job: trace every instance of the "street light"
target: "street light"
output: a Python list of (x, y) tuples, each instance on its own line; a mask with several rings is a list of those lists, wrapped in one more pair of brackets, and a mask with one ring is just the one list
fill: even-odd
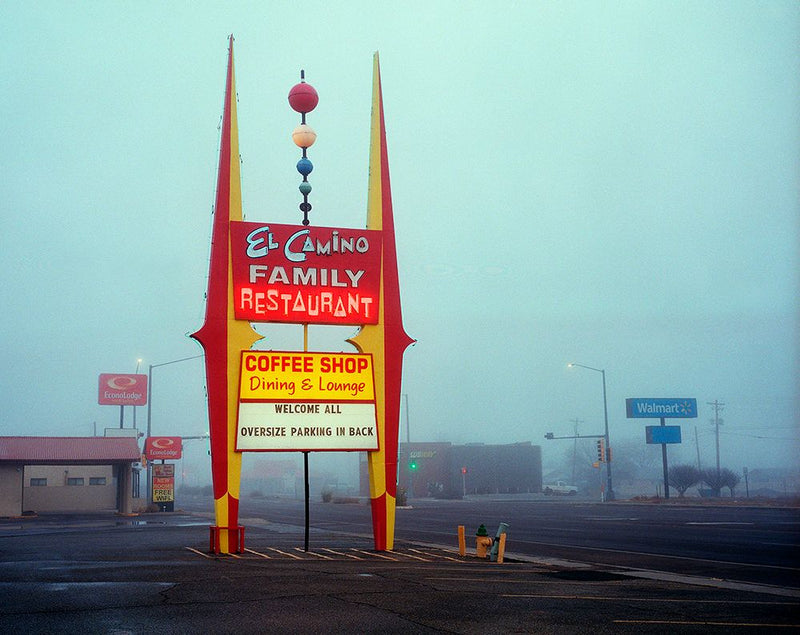
[[(587, 366), (576, 363), (569, 363), (568, 368), (579, 367), (601, 373), (602, 378), (604, 413), (604, 434), (606, 451), (610, 454), (609, 429), (608, 424), (605, 370)], [(607, 487), (606, 500), (613, 501), (615, 497), (613, 492), (611, 463), (610, 456), (606, 457)]]
[[(147, 431), (146, 438), (150, 438), (151, 434), (151, 416), (152, 394), (152, 369), (158, 367), (173, 364), (203, 357), (205, 356), (201, 354), (193, 356), (156, 364), (150, 364), (148, 370), (148, 377), (147, 388), (148, 392), (147, 407)], [(147, 463), (147, 487), (148, 491), (147, 496), (148, 504), (152, 504), (152, 472), (149, 460)]]
[[(137, 411), (137, 406), (133, 404), (133, 428), (136, 429), (137, 427), (137, 422), (136, 424), (137, 419), (136, 415)], [(137, 361), (135, 372), (134, 374), (138, 374), (139, 372), (139, 368), (141, 364), (142, 360), (140, 357)]]

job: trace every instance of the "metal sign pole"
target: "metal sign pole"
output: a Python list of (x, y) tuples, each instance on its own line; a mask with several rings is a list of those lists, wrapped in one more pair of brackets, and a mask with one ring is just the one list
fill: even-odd
[[(310, 496), (309, 477), (309, 452), (304, 450), (304, 490), (305, 500), (304, 504), (305, 512), (304, 552), (308, 552), (309, 548), (309, 500)], [(308, 352), (308, 324), (303, 324), (303, 335), (304, 339), (303, 346), (304, 352)]]
[(304, 551), (308, 553), (309, 547), (309, 463), (308, 458), (309, 454), (308, 450), (303, 452), (304, 458), (304, 472), (305, 494), (305, 524), (304, 547)]
[[(668, 471), (667, 450), (667, 446), (666, 442), (661, 444), (662, 450), (663, 476), (664, 480), (664, 495), (665, 499), (669, 499), (670, 495), (669, 492)], [(660, 421), (660, 425), (665, 427), (665, 418), (661, 416)]]

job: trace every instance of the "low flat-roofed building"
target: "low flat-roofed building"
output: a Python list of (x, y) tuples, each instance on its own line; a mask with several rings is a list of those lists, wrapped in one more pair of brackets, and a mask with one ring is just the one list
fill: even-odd
[(22, 437), (0, 437), (0, 516), (19, 516), (26, 512), (69, 512), (115, 510), (121, 513), (130, 513), (132, 509), (132, 467), (141, 457), (137, 439), (132, 437)]

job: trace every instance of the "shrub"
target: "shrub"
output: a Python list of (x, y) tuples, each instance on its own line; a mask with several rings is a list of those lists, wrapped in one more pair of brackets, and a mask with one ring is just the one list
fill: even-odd
[(709, 468), (702, 471), (702, 479), (714, 492), (715, 496), (720, 496), (723, 487), (728, 487), (732, 498), (734, 489), (741, 479), (739, 475), (728, 468), (721, 468), (718, 472), (716, 468)]

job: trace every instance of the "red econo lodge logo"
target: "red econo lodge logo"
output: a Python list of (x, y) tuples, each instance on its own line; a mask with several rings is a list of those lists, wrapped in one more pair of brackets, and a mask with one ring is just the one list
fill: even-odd
[(105, 373), (99, 375), (99, 387), (98, 404), (103, 405), (118, 405), (123, 406), (128, 405), (137, 406), (147, 404), (147, 375), (139, 374), (113, 374)]
[(156, 460), (177, 459), (181, 459), (182, 443), (180, 437), (148, 437), (145, 442), (145, 455), (148, 460)]

